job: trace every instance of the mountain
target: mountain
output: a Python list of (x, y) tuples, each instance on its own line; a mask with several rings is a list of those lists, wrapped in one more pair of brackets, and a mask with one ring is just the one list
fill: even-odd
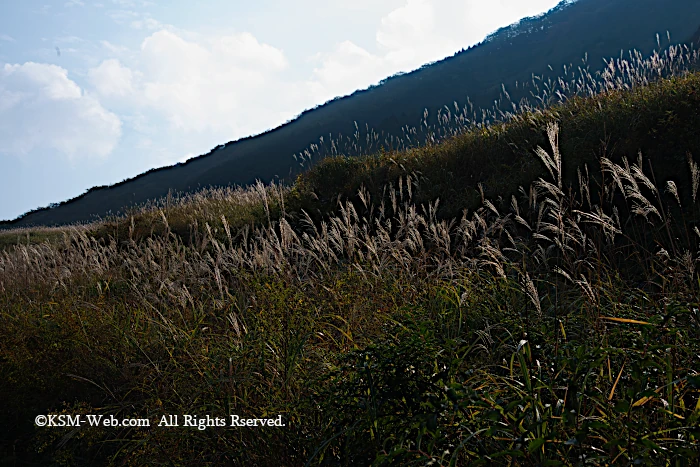
[(698, 28), (698, 29), (692, 37), (690, 41), (696, 48), (699, 46), (700, 46), (700, 28)]
[(557, 76), (563, 65), (580, 64), (583, 57), (587, 55), (587, 65), (592, 73), (605, 67), (604, 58), (617, 57), (620, 53), (635, 49), (646, 55), (658, 47), (658, 36), (665, 42), (667, 31), (673, 41), (698, 40), (700, 19), (700, 0), (670, 0), (662, 2), (651, 0), (565, 0), (544, 15), (525, 19), (495, 32), (477, 46), (458, 52), (453, 56), (411, 72), (388, 78), (377, 85), (304, 112), (298, 118), (273, 130), (219, 146), (207, 154), (173, 166), (156, 169), (108, 187), (97, 187), (74, 199), (30, 212), (13, 221), (1, 222), (0, 227), (65, 224), (92, 220), (99, 216), (122, 213), (126, 207), (162, 197), (171, 192), (187, 192), (210, 186), (251, 183), (257, 179), (267, 182), (277, 177), (289, 178), (298, 172), (298, 164), (291, 156), (303, 151), (322, 136), (353, 135), (357, 124), (385, 135), (401, 135), (401, 127), (416, 125), (426, 108), (431, 116), (445, 105), (464, 104), (468, 95), (474, 108), (489, 108), (500, 96), (504, 84), (513, 101), (529, 96), (531, 88), (514, 84), (531, 82), (533, 74), (546, 78)]
[[(179, 465), (344, 466), (449, 465), (583, 465), (582, 459), (593, 465), (700, 465), (698, 391), (700, 256), (698, 180), (700, 143), (700, 72), (686, 74), (683, 67), (647, 84), (644, 79), (659, 69), (651, 60), (632, 64), (636, 85), (613, 81), (613, 89), (532, 112), (520, 112), (504, 124), (468, 128), (456, 137), (412, 150), (356, 157), (328, 157), (297, 178), (291, 187), (274, 186), (204, 192), (161, 208), (143, 208), (132, 216), (79, 228), (65, 227), (0, 231), (0, 465)], [(240, 416), (269, 417), (284, 428), (241, 429)], [(697, 57), (673, 47), (672, 51), (696, 64)]]

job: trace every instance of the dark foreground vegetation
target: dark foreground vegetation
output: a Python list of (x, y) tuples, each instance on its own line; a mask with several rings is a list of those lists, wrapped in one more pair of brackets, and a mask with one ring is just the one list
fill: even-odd
[[(700, 74), (664, 68), (657, 60), (623, 82), (607, 76), (596, 92), (577, 92), (549, 107), (504, 116), (506, 123), (453, 130), (429, 145), (400, 152), (385, 150), (360, 159), (330, 158), (322, 161), (290, 187), (259, 184), (248, 189), (218, 189), (181, 198), (167, 198), (117, 219), (78, 229), (9, 232), (0, 255), (0, 440), (3, 461), (11, 465), (648, 465), (691, 466), (700, 464), (700, 277), (699, 182)], [(284, 417), (285, 427), (158, 427), (158, 420), (169, 414), (221, 417)], [(151, 427), (35, 427), (37, 414), (86, 414), (150, 419)]]

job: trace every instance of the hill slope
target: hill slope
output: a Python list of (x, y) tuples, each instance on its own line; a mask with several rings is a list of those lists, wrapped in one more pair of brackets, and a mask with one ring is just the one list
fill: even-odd
[(530, 87), (513, 88), (513, 84), (530, 82), (533, 74), (544, 75), (550, 64), (555, 71), (565, 64), (578, 63), (586, 53), (591, 71), (602, 69), (604, 57), (619, 56), (621, 50), (637, 49), (646, 54), (656, 47), (655, 35), (669, 30), (672, 38), (683, 40), (691, 37), (700, 23), (700, 2), (696, 0), (675, 0), (664, 2), (649, 0), (580, 0), (574, 3), (564, 2), (541, 17), (528, 19), (498, 31), (478, 46), (416, 71), (388, 79), (380, 85), (307, 111), (293, 121), (269, 132), (220, 146), (207, 154), (175, 166), (154, 170), (110, 187), (96, 188), (81, 196), (51, 209), (36, 210), (12, 222), (5, 222), (4, 226), (51, 225), (87, 221), (106, 214), (122, 212), (124, 207), (164, 196), (170, 191), (191, 191), (202, 187), (252, 183), (256, 179), (268, 181), (277, 177), (289, 177), (297, 166), (291, 155), (302, 151), (321, 136), (355, 133), (354, 121), (373, 128), (379, 133), (398, 135), (403, 125), (416, 123), (426, 107), (433, 114), (444, 105), (456, 101), (463, 104), (468, 95), (476, 108), (488, 107), (500, 96), (502, 82), (506, 85), (514, 101), (529, 95)]
[[(594, 465), (699, 465), (699, 450), (700, 258), (700, 167), (691, 159), (700, 149), (700, 73), (681, 73), (646, 85), (619, 88), (513, 117), (508, 123), (470, 129), (436, 145), (357, 158), (328, 158), (298, 178), (292, 187), (253, 187), (245, 190), (202, 193), (113, 222), (58, 229), (56, 241), (31, 245), (29, 239), (0, 252), (0, 401), (0, 459), (18, 465), (378, 465), (580, 465), (582, 458)], [(148, 421), (135, 425), (41, 427), (43, 414), (61, 416)], [(231, 418), (274, 417), (286, 426), (242, 430)], [(482, 170), (486, 194), (474, 204), (452, 192), (472, 188)], [(197, 421), (165, 429), (170, 414), (196, 414)]]

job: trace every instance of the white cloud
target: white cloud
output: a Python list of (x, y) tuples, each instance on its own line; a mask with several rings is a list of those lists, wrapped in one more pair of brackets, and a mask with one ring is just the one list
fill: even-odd
[[(262, 131), (289, 119), (305, 108), (368, 86), (396, 73), (415, 69), (428, 62), (439, 60), (481, 39), (507, 21), (512, 22), (525, 15), (541, 12), (552, 6), (553, 0), (494, 0), (490, 2), (455, 0), (406, 0), (394, 2), (395, 8), (378, 20), (374, 48), (360, 46), (350, 40), (340, 41), (328, 51), (319, 52), (309, 59), (313, 67), (306, 79), (291, 81), (284, 79), (283, 74), (289, 65), (282, 49), (261, 42), (247, 31), (223, 35), (198, 34), (163, 24), (135, 8), (144, 4), (138, 0), (112, 0), (121, 10), (109, 12), (117, 23), (152, 32), (144, 39), (135, 60), (128, 62), (133, 72), (115, 62), (104, 63), (92, 73), (92, 83), (101, 95), (124, 95), (134, 90), (139, 107), (157, 110), (176, 130), (188, 132), (215, 131), (238, 137)], [(124, 52), (103, 41), (103, 46), (123, 59)]]
[(309, 82), (309, 86), (319, 101), (326, 101), (336, 96), (349, 94), (361, 87), (365, 87), (386, 77), (389, 67), (388, 63), (384, 62), (381, 57), (374, 55), (350, 41), (344, 41), (336, 46), (335, 50), (331, 54), (321, 54), (322, 66), (313, 70), (314, 78)]
[(133, 92), (133, 74), (131, 70), (125, 67), (116, 59), (109, 59), (102, 62), (98, 67), (90, 69), (88, 73), (88, 78), (99, 94), (108, 97), (119, 97), (128, 95)]
[(429, 40), (434, 27), (435, 15), (432, 2), (428, 0), (408, 0), (405, 5), (394, 10), (381, 19), (381, 26), (376, 35), (377, 42), (387, 49), (392, 50), (410, 47), (420, 46)]
[(100, 43), (110, 54), (117, 55), (122, 54), (128, 52), (129, 49), (127, 47), (116, 45), (110, 42), (105, 40), (101, 40)]
[(107, 16), (113, 20), (116, 23), (120, 25), (126, 24), (141, 18), (141, 14), (137, 12), (132, 10), (127, 10), (121, 9), (119, 10), (111, 10), (107, 12)]
[(65, 36), (57, 37), (54, 41), (54, 42), (59, 43), (74, 44), (79, 43), (84, 43), (87, 41), (86, 40), (80, 37), (72, 35), (67, 35), (69, 36)]
[(142, 30), (140, 29), (152, 30), (162, 29), (164, 25), (158, 21), (152, 18), (148, 17), (144, 17), (143, 19), (135, 20), (130, 23), (130, 25), (133, 29)]
[[(141, 47), (140, 60), (143, 77), (140, 90), (145, 104), (161, 112), (175, 128), (189, 132), (224, 131), (231, 137), (242, 136), (269, 128), (271, 120), (276, 120), (274, 113), (284, 113), (285, 103), (284, 91), (285, 85), (278, 74), (289, 65), (282, 51), (270, 45), (261, 43), (249, 33), (238, 33), (224, 36), (200, 37), (197, 41), (185, 39), (173, 31), (161, 30), (144, 39)], [(266, 121), (268, 125), (261, 129), (261, 123)]]
[(510, 24), (525, 16), (541, 13), (554, 6), (554, 0), (491, 0), (487, 2), (474, 0), (406, 0), (403, 4), (382, 17), (376, 33), (377, 52), (373, 53), (349, 41), (339, 42), (332, 51), (315, 55), (311, 60), (318, 62), (309, 85), (315, 95), (325, 100), (337, 95), (348, 94), (357, 89), (364, 88), (400, 71), (410, 71), (430, 62), (437, 61), (453, 54), (459, 50), (484, 39), (487, 35), (506, 23)]
[(85, 3), (83, 1), (79, 0), (68, 0), (65, 4), (64, 2), (64, 7), (83, 6), (85, 6)]
[(0, 71), (0, 116), (0, 153), (25, 156), (36, 149), (55, 149), (71, 158), (78, 157), (105, 157), (113, 150), (121, 135), (121, 122), (117, 116), (105, 110), (95, 98), (82, 92), (81, 88), (67, 76), (66, 69), (53, 65), (28, 62), (21, 65), (6, 64)]
[(439, 18), (436, 12), (436, 1), (424, 0), (407, 0), (405, 4), (393, 10), (381, 19), (375, 36), (378, 52), (373, 54), (350, 41), (341, 42), (330, 52), (320, 54), (317, 58), (320, 64), (314, 71), (310, 86), (315, 94), (323, 100), (327, 100), (337, 95), (351, 94), (356, 89), (364, 88), (400, 71), (408, 71), (416, 68), (429, 61), (434, 61), (452, 53), (458, 49), (458, 42), (445, 37), (435, 28)]
[(122, 7), (146, 7), (155, 5), (155, 3), (151, 1), (145, 0), (112, 0), (112, 4), (113, 3)]
[(15, 39), (9, 35), (5, 34), (0, 34), (0, 40), (8, 42), (15, 42)]
[(167, 26), (155, 19), (147, 12), (128, 8), (142, 8), (151, 4), (150, 2), (116, 1), (115, 3), (123, 8), (115, 10), (110, 10), (107, 14), (117, 25), (129, 25), (132, 29), (154, 31), (160, 29), (167, 28)]
[(40, 8), (31, 10), (32, 13), (40, 14), (45, 15), (49, 14), (49, 13), (51, 9), (51, 5), (47, 4), (43, 4)]
[(476, 37), (480, 40), (490, 33), (493, 32), (501, 26), (513, 23), (524, 17), (529, 16), (545, 11), (554, 6), (552, 0), (529, 0), (526, 2), (514, 0), (491, 0), (489, 3), (472, 1), (465, 3), (461, 13), (463, 19), (470, 32), (470, 37)]
[(124, 115), (122, 118), (127, 124), (132, 129), (138, 133), (145, 134), (153, 134), (157, 131), (155, 127), (143, 113), (137, 112), (130, 115)]
[(90, 90), (112, 110), (119, 112), (128, 133), (148, 155), (149, 159), (161, 165), (183, 160), (183, 154), (201, 154), (221, 143), (262, 132), (285, 122), (316, 103), (311, 90), (303, 81), (284, 78), (289, 65), (283, 50), (260, 41), (250, 33), (200, 34), (168, 27), (149, 34), (143, 41), (139, 50), (126, 50), (105, 41), (100, 45), (113, 56), (87, 72)]
[[(137, 0), (112, 0), (112, 6), (122, 9), (106, 12), (112, 19), (123, 26), (141, 30), (146, 36), (138, 50), (130, 50), (102, 40), (101, 44), (111, 57), (88, 72), (88, 80), (95, 95), (123, 113), (122, 118), (129, 129), (149, 143), (150, 151), (164, 161), (179, 160), (182, 153), (200, 152), (223, 142), (261, 132), (287, 121), (305, 109), (333, 98), (368, 86), (398, 72), (415, 69), (428, 62), (438, 60), (482, 39), (506, 21), (514, 21), (525, 15), (540, 12), (554, 5), (552, 0), (494, 0), (490, 3), (460, 0), (393, 0), (382, 5), (384, 16), (376, 19), (374, 45), (358, 45), (361, 39), (340, 41), (325, 51), (321, 49), (305, 63), (295, 64), (302, 69), (292, 70), (300, 78), (290, 79), (287, 72), (290, 67), (283, 49), (260, 40), (248, 32), (223, 33), (197, 33), (162, 24), (143, 11), (144, 2)], [(345, 6), (346, 0), (333, 0)], [(358, 0), (369, 5), (372, 0)]]
[(244, 32), (239, 34), (217, 37), (209, 41), (213, 54), (233, 66), (248, 66), (275, 71), (280, 71), (287, 67), (288, 63), (282, 51), (267, 44), (262, 44), (250, 33)]

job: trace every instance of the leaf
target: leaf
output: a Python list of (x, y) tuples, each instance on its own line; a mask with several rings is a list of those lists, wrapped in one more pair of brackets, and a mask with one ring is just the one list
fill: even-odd
[(617, 402), (614, 407), (614, 410), (618, 412), (619, 413), (625, 413), (629, 411), (630, 405), (629, 401), (623, 399)]
[(624, 318), (608, 317), (601, 317), (601, 319), (617, 322), (633, 324), (649, 325), (653, 325), (654, 324), (648, 322), (631, 319)]
[(648, 448), (654, 451), (659, 452), (657, 451), (662, 451), (662, 449), (659, 445), (648, 439), (644, 438), (640, 440), (639, 439), (639, 443)]
[(638, 407), (643, 405), (653, 398), (656, 397), (663, 387), (663, 386), (655, 390), (648, 390), (644, 391), (640, 394), (641, 398), (632, 404), (632, 407)]
[(700, 375), (693, 375), (695, 376), (688, 375), (686, 379), (691, 386), (696, 389), (700, 389)]
[(608, 442), (603, 445), (603, 448), (608, 449), (610, 449), (617, 446), (623, 446), (627, 444), (627, 440), (623, 439), (615, 439)]
[(529, 444), (528, 449), (530, 453), (533, 453), (542, 446), (543, 446), (546, 441), (544, 438), (539, 438), (532, 440)]
[(610, 429), (610, 426), (606, 423), (599, 421), (589, 421), (591, 422), (587, 422), (583, 425), (588, 429)]
[(455, 403), (458, 402), (458, 398), (456, 393), (454, 389), (453, 388), (449, 388), (446, 394), (450, 401), (455, 402)]
[(437, 414), (428, 414), (426, 424), (429, 431), (434, 432), (436, 431), (437, 427)]
[(504, 457), (505, 456), (520, 457), (524, 457), (525, 455), (522, 451), (516, 450), (504, 450), (491, 455), (492, 458)]
[(617, 385), (619, 381), (622, 374), (622, 372), (624, 369), (624, 361), (623, 364), (617, 377), (609, 395), (608, 400), (612, 400)]

